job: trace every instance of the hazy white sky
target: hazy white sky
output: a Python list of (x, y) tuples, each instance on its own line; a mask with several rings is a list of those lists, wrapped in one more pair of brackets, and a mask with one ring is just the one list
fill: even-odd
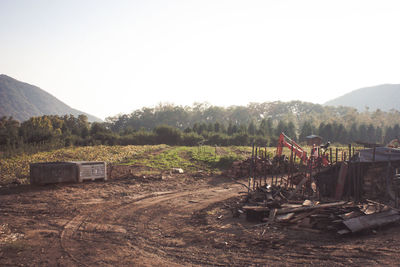
[(399, 69), (400, 61), (400, 1), (336, 0), (331, 1), (315, 0), (236, 1), (202, 0), (163, 1), (105, 0), (0, 0), (0, 72), (18, 79), (41, 87), (69, 105), (102, 118), (120, 113), (126, 113), (144, 106), (154, 106), (161, 102), (170, 102), (183, 105), (206, 101), (216, 105), (245, 105), (252, 102), (300, 100), (321, 103), (358, 88), (385, 83), (400, 83)]

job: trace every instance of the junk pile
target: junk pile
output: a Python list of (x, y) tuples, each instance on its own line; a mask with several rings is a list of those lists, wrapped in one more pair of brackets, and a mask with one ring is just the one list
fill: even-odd
[(375, 148), (362, 150), (349, 161), (339, 163), (329, 168), (316, 173), (314, 176), (319, 192), (322, 197), (341, 199), (351, 199), (357, 202), (362, 202), (367, 199), (385, 203), (399, 209), (400, 183), (400, 149), (396, 149), (383, 147), (377, 147)]
[[(303, 171), (299, 171), (295, 168), (292, 160), (288, 161), (287, 172), (283, 173), (283, 169), (279, 169), (273, 164), (284, 166), (281, 161), (277, 163), (272, 161), (268, 171), (257, 173), (257, 159), (253, 160), (248, 163), (249, 182), (247, 188), (244, 205), (241, 207), (241, 211), (246, 213), (247, 220), (261, 222), (256, 225), (282, 224), (290, 228), (313, 232), (334, 231), (339, 234), (347, 234), (375, 228), (388, 224), (400, 221), (400, 149), (377, 147), (362, 150), (356, 153), (347, 161), (338, 162), (322, 169), (314, 169), (310, 167)], [(278, 175), (270, 175), (271, 170), (281, 170)], [(264, 164), (261, 157), (261, 166)]]
[(278, 186), (266, 186), (247, 193), (246, 200), (240, 210), (246, 214), (246, 220), (254, 222), (262, 222), (256, 226), (265, 225), (277, 224), (288, 227), (290, 229), (306, 231), (318, 233), (328, 231), (332, 231), (342, 235), (361, 231), (378, 227), (395, 222), (400, 220), (400, 215), (399, 210), (390, 207), (384, 204), (373, 201), (367, 201), (362, 204), (357, 204), (351, 201), (338, 201), (322, 202), (311, 200), (296, 192), (296, 190)]
[(297, 172), (300, 166), (291, 164), (290, 163), (289, 159), (284, 155), (280, 157), (275, 157), (271, 159), (263, 156), (251, 157), (241, 161), (234, 161), (231, 168), (228, 172), (228, 175), (238, 178), (247, 177), (253, 175), (255, 176), (264, 175), (265, 173), (272, 174), (288, 173), (290, 170), (290, 168), (294, 168), (290, 171)]

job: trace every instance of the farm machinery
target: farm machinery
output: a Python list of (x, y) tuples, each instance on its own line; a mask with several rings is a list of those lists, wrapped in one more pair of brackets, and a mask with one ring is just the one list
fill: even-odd
[(286, 134), (282, 132), (279, 137), (277, 147), (276, 154), (277, 158), (282, 158), (283, 147), (288, 147), (293, 154), (295, 158), (299, 158), (302, 163), (306, 165), (311, 165), (312, 168), (319, 167), (324, 167), (329, 166), (329, 162), (328, 155), (325, 153), (330, 144), (329, 142), (326, 144), (318, 147), (314, 145), (311, 151), (310, 156), (307, 156), (307, 152), (303, 148), (290, 138)]

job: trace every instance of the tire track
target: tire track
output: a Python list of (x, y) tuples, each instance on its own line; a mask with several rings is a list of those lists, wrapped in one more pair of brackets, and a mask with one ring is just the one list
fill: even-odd
[[(146, 234), (149, 229), (142, 223), (148, 220), (156, 220), (158, 215), (152, 214), (150, 218), (146, 219), (140, 215), (137, 220), (131, 223), (126, 221), (125, 216), (128, 209), (130, 214), (134, 213), (145, 212), (149, 210), (153, 207), (169, 201), (192, 195), (204, 195), (217, 189), (215, 188), (204, 187), (199, 189), (178, 192), (174, 191), (160, 192), (151, 193), (144, 195), (115, 202), (109, 201), (96, 206), (97, 210), (79, 214), (73, 218), (65, 225), (60, 238), (61, 246), (65, 253), (79, 265), (88, 266), (85, 261), (88, 246), (82, 245), (90, 239), (85, 237), (85, 233), (80, 229), (87, 221), (87, 224), (106, 224), (112, 221), (112, 225), (123, 227), (129, 231), (137, 233), (142, 232), (136, 238), (135, 242), (127, 242), (123, 246), (128, 246), (133, 252), (137, 258), (137, 262), (146, 261), (150, 258), (155, 260), (155, 263), (167, 263), (168, 259), (161, 258), (157, 255), (167, 255), (163, 249), (157, 249), (157, 254), (152, 253), (154, 249), (142, 249), (151, 245), (146, 239)], [(235, 192), (222, 197), (218, 195), (218, 199), (225, 199), (231, 196), (237, 192), (236, 188), (222, 191), (232, 191)], [(213, 202), (213, 199), (208, 199), (203, 205), (198, 206), (199, 209)], [(79, 233), (80, 239), (76, 240), (77, 233)], [(97, 249), (90, 245), (90, 250)], [(176, 265), (173, 261), (168, 264)]]

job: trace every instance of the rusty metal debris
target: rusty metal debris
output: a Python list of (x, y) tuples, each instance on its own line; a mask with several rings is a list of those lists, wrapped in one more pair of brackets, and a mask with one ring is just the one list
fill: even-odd
[(292, 151), (291, 158), (279, 157), (270, 160), (262, 148), (253, 148), (252, 157), (234, 166), (240, 166), (241, 175), (247, 167), (248, 182), (246, 198), (241, 210), (245, 211), (247, 220), (263, 223), (257, 225), (281, 224), (296, 230), (300, 229), (315, 232), (333, 231), (341, 235), (372, 229), (388, 224), (400, 221), (399, 199), (400, 177), (400, 149), (378, 147), (356, 151), (349, 144), (348, 157), (342, 157), (343, 161), (338, 161), (337, 153), (335, 162), (326, 167), (314, 168), (311, 163), (305, 166), (296, 161)]

